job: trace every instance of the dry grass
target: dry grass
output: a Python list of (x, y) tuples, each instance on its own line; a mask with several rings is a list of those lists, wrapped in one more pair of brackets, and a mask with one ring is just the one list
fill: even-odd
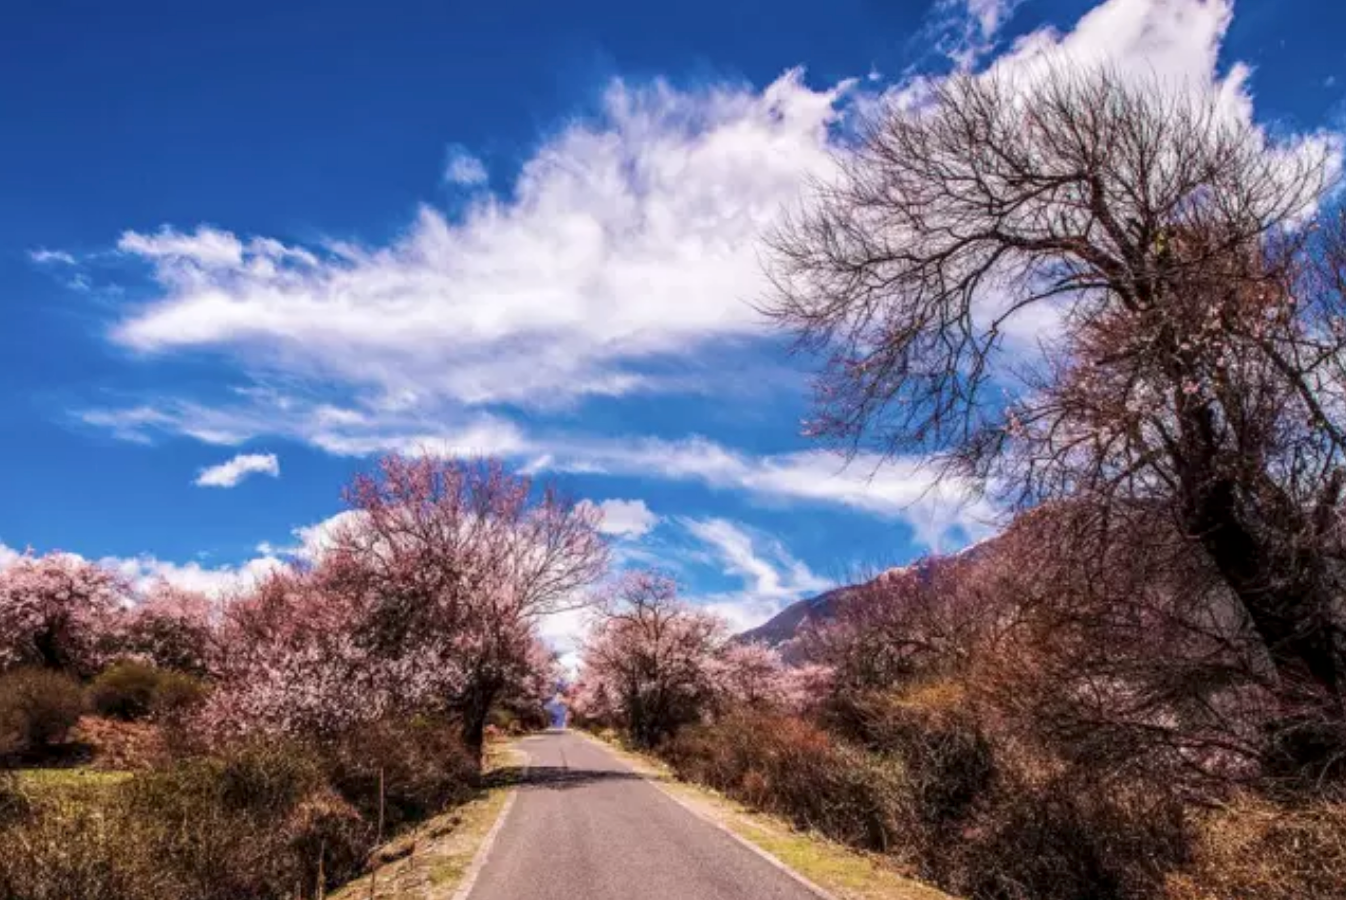
[(1346, 897), (1346, 802), (1325, 800), (1290, 809), (1260, 799), (1245, 797), (1208, 816), (1201, 824), (1191, 872), (1171, 877), (1166, 887), (1169, 900), (1222, 900), (1226, 898), (1257, 900), (1323, 900)]

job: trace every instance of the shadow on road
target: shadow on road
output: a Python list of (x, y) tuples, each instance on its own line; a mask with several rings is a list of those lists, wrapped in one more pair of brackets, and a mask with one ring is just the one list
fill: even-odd
[(617, 781), (634, 781), (647, 780), (646, 776), (630, 771), (595, 770), (553, 766), (511, 766), (495, 770), (486, 777), (487, 785), (493, 787), (519, 785), (524, 787), (554, 790), (565, 790), (590, 784)]

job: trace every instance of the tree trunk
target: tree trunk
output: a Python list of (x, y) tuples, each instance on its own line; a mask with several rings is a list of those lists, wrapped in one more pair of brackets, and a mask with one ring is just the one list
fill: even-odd
[(1341, 715), (1341, 678), (1330, 614), (1331, 597), (1327, 597), (1319, 559), (1301, 558), (1278, 547), (1269, 547), (1242, 523), (1237, 507), (1236, 487), (1230, 479), (1222, 479), (1194, 492), (1185, 504), (1184, 517), (1188, 534), (1201, 542), (1215, 566), (1245, 610), (1282, 682), (1294, 693), (1315, 696)]
[(461, 726), (461, 737), (466, 747), (480, 763), (483, 759), (485, 731), (491, 707), (499, 691), (499, 687), (493, 683), (483, 683), (468, 689), (459, 710), (462, 719)]

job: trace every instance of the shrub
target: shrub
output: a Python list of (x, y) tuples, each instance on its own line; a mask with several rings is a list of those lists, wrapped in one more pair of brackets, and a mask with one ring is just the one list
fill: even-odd
[[(221, 748), (215, 755), (188, 759), (111, 784), (96, 794), (77, 798), (44, 794), (31, 805), (0, 772), (0, 848), (20, 847), (22, 853), (0, 852), (0, 897), (9, 900), (257, 900), (318, 895), (319, 872), (324, 888), (331, 888), (363, 870), (374, 840), (373, 819), (362, 816), (356, 802), (377, 813), (379, 767), (384, 768), (389, 818), (406, 817), (464, 796), (474, 770), (449, 723), (392, 720), (327, 750), (331, 758), (308, 745), (287, 741), (243, 742)], [(332, 771), (346, 775), (339, 793)]]
[(343, 736), (331, 750), (331, 780), (338, 792), (358, 809), (370, 823), (378, 820), (380, 771), (383, 779), (385, 835), (404, 823), (439, 813), (447, 806), (470, 798), (476, 786), (478, 769), (474, 756), (466, 749), (452, 723), (419, 716), (412, 719), (386, 719), (364, 725)]
[(205, 683), (190, 675), (180, 672), (163, 670), (135, 661), (122, 661), (111, 666), (95, 678), (89, 689), (92, 706), (100, 715), (131, 721), (153, 716), (171, 718), (189, 711), (202, 703), (208, 691)]
[(965, 704), (962, 690), (953, 683), (935, 683), (896, 693), (872, 693), (833, 700), (831, 717), (843, 724), (841, 729), (874, 752), (895, 757), (902, 764), (908, 795), (909, 810), (920, 827), (935, 832), (930, 839), (943, 842), (946, 830), (957, 827), (994, 786), (996, 764), (992, 745), (973, 712)]
[(209, 686), (203, 680), (182, 672), (161, 670), (155, 687), (151, 705), (153, 713), (156, 718), (172, 720), (194, 711), (203, 704), (209, 693)]
[(1118, 900), (1156, 896), (1167, 873), (1186, 863), (1190, 833), (1182, 807), (1167, 791), (1135, 782), (1116, 786), (1094, 773), (1069, 769), (995, 745), (955, 692), (943, 689), (855, 698), (845, 707), (854, 744), (798, 719), (738, 711), (711, 725), (687, 728), (661, 750), (680, 777), (706, 784), (734, 798), (850, 845), (891, 853), (924, 878), (967, 897), (1009, 900)]
[(706, 784), (747, 803), (788, 818), (801, 827), (814, 829), (834, 839), (871, 849), (886, 850), (891, 847), (907, 792), (900, 765), (838, 742), (820, 729), (796, 719), (760, 713), (738, 712), (712, 725), (686, 728), (662, 749), (678, 776)]
[(1326, 798), (1293, 807), (1251, 797), (1242, 797), (1201, 819), (1190, 870), (1169, 878), (1166, 895), (1171, 900), (1216, 900), (1223, 897), (1254, 898), (1258, 900), (1295, 900), (1341, 896), (1346, 884), (1346, 799)]
[(1161, 889), (1166, 873), (1186, 863), (1190, 834), (1182, 806), (1164, 792), (1138, 785), (1112, 786), (1084, 777), (1058, 777), (1031, 781), (1007, 774), (984, 809), (953, 843), (926, 846), (920, 861), (923, 874), (958, 894), (1002, 900), (1127, 900), (1155, 897)]
[(29, 799), (19, 786), (17, 776), (11, 772), (0, 770), (0, 826), (23, 817), (27, 814), (29, 807)]
[(0, 852), (0, 896), (10, 900), (173, 900), (166, 885), (147, 874), (154, 871), (129, 830), (127, 818), (84, 805), (68, 804), (35, 808), (19, 820), (0, 824), (0, 847), (22, 848), (22, 852)]
[(169, 896), (192, 900), (248, 900), (292, 895), (299, 884), (306, 895), (314, 893), (320, 863), (328, 887), (359, 870), (373, 837), (357, 811), (326, 787), (320, 757), (296, 743), (273, 743), (240, 745), (214, 757), (190, 760), (133, 779), (124, 794), (127, 813), (136, 824), (138, 840), (174, 884)]
[(79, 683), (64, 673), (37, 669), (22, 669), (0, 676), (0, 756), (35, 754), (63, 741), (84, 710), (84, 698)]
[(89, 692), (93, 707), (100, 715), (126, 720), (135, 720), (148, 716), (151, 711), (160, 673), (153, 667), (135, 661), (122, 661), (110, 666), (95, 678), (90, 686)]

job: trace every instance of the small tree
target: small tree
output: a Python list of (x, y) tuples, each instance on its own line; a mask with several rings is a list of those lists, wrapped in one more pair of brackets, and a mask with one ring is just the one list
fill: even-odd
[(719, 618), (679, 601), (673, 580), (649, 571), (627, 572), (617, 583), (612, 600), (600, 613), (585, 643), (581, 681), (585, 685), (581, 697), (602, 698), (626, 726), (634, 740), (644, 746), (654, 746), (682, 725), (700, 718), (714, 699), (714, 659), (725, 637), (725, 625)]
[[(311, 573), (288, 570), (272, 573), (252, 591), (226, 606), (219, 631), (219, 685), (209, 698), (202, 714), (202, 723), (213, 733), (277, 732), (305, 736), (332, 736), (405, 706), (425, 702), (426, 694), (443, 687), (435, 680), (427, 681), (427, 667), (408, 672), (387, 666), (385, 656), (372, 654), (356, 639), (360, 611), (343, 596), (323, 591)], [(456, 671), (450, 667), (437, 673), (437, 678), (455, 678)]]
[(832, 616), (807, 628), (800, 637), (805, 656), (811, 661), (831, 668), (837, 690), (861, 692), (892, 689), (910, 681), (952, 675), (969, 668), (978, 654), (987, 651), (1010, 605), (1005, 598), (991, 595), (982, 579), (986, 568), (976, 556), (925, 559), (903, 569), (892, 570), (847, 590), (837, 598)]
[(203, 594), (179, 588), (161, 580), (152, 586), (142, 600), (128, 613), (118, 641), (119, 649), (149, 661), (159, 668), (175, 670), (196, 676), (208, 675), (216, 665), (215, 639), (213, 630), (216, 604)]

